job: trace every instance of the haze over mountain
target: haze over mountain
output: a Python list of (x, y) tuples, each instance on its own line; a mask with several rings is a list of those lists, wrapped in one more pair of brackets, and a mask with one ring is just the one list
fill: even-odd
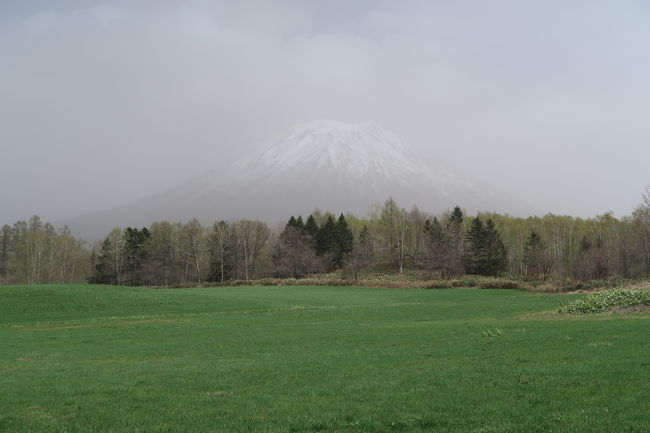
[(466, 2), (324, 1), (235, 2), (225, 0), (143, 1), (109, 0), (0, 1), (0, 182), (3, 186), (0, 224), (12, 224), (36, 214), (49, 221), (60, 221), (127, 203), (168, 190), (205, 171), (226, 167), (251, 152), (270, 132), (313, 119), (332, 118), (356, 122), (372, 119), (393, 132), (427, 160), (448, 160), (472, 175), (529, 200), (540, 212), (589, 218), (612, 210), (618, 218), (631, 214), (649, 180), (650, 124), (645, 117), (650, 107), (650, 56), (643, 55), (650, 39), (650, 8), (645, 1)]
[(307, 215), (316, 208), (327, 211), (366, 215), (371, 205), (393, 197), (400, 206), (409, 208), (416, 204), (423, 211), (438, 213), (459, 204), (471, 213), (481, 210), (505, 212), (517, 215), (533, 213), (532, 207), (473, 178), (459, 169), (441, 162), (427, 164), (397, 137), (374, 123), (349, 124), (336, 121), (316, 121), (296, 126), (269, 141), (259, 150), (237, 161), (225, 170), (212, 170), (174, 188), (132, 203), (105, 211), (93, 213), (66, 221), (78, 235), (91, 240), (102, 236), (115, 226), (141, 226), (159, 220), (184, 221), (195, 217), (206, 224), (221, 219), (242, 218), (260, 219), (272, 223), (283, 221), (293, 214)]

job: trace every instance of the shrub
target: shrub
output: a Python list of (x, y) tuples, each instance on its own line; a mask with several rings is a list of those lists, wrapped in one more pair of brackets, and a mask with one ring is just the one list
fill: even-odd
[(496, 329), (489, 329), (482, 332), (481, 335), (483, 337), (498, 337), (503, 335), (503, 332), (498, 328), (494, 328)]
[(621, 289), (614, 289), (592, 294), (584, 298), (575, 301), (559, 309), (559, 313), (566, 314), (584, 314), (604, 312), (613, 308), (618, 307), (650, 306), (650, 292)]
[(560, 288), (561, 290), (561, 286), (560, 286), (545, 282), (546, 283), (534, 285), (533, 288), (536, 291), (547, 293), (557, 293)]
[(625, 279), (617, 277), (608, 277), (608, 278), (593, 280), (586, 280), (577, 282), (573, 287), (573, 290), (584, 290), (607, 289), (611, 289), (622, 286), (628, 281)]
[(432, 282), (428, 284), (426, 288), (433, 289), (447, 289), (452, 288), (454, 287), (451, 281), (443, 280), (433, 280)]
[(455, 287), (461, 287), (472, 288), (477, 287), (480, 285), (481, 279), (480, 277), (464, 277), (452, 281), (452, 286)]
[(518, 282), (513, 280), (503, 279), (493, 279), (487, 280), (481, 282), (478, 287), (482, 289), (507, 289), (518, 290), (523, 289), (522, 284)]

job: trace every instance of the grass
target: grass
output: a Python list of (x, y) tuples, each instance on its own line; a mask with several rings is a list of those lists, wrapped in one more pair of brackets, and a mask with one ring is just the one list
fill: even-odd
[(251, 287), (159, 290), (101, 286), (0, 287), (0, 432), (10, 432), (432, 432), (650, 432), (650, 314), (575, 316), (553, 316), (538, 313), (557, 309), (556, 298), (547, 294), (497, 290), (397, 290), (355, 287)]

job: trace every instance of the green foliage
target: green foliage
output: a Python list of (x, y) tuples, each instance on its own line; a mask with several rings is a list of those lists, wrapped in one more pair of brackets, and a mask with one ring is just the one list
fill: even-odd
[(114, 257), (112, 256), (113, 246), (109, 237), (106, 237), (97, 256), (93, 275), (89, 278), (89, 282), (93, 284), (118, 284), (116, 272)]
[(326, 223), (319, 230), (316, 237), (315, 249), (317, 254), (322, 257), (328, 270), (340, 269), (344, 264), (352, 251), (354, 240), (353, 234), (349, 227), (343, 214), (342, 213), (335, 223), (332, 216), (328, 216)]
[(141, 229), (127, 227), (124, 233), (124, 245), (125, 261), (124, 265), (126, 276), (126, 280), (127, 284), (134, 286), (140, 285), (144, 283), (144, 273), (147, 260), (149, 257), (149, 244), (151, 237), (149, 230), (145, 227)]
[(298, 216), (298, 218), (296, 218), (295, 224), (295, 228), (299, 230), (300, 231), (304, 231), (305, 227), (302, 217), (303, 216)]
[(484, 224), (480, 218), (476, 217), (472, 221), (470, 228), (466, 235), (469, 246), (469, 250), (465, 260), (466, 273), (470, 274), (482, 274), (482, 265), (485, 258), (485, 236), (486, 236)]
[(285, 226), (285, 230), (288, 228), (297, 228), (297, 222), (294, 216), (291, 216), (286, 225)]
[(499, 234), (490, 218), (485, 225), (480, 218), (476, 217), (472, 221), (470, 228), (466, 235), (468, 243), (468, 252), (465, 259), (466, 265), (466, 273), (471, 274), (490, 276), (495, 276), (499, 273), (505, 270), (507, 263), (507, 252)]
[(444, 235), (441, 240), (443, 241), (438, 251), (438, 257), (437, 259), (438, 263), (434, 268), (440, 269), (446, 276), (458, 276), (465, 273), (466, 249), (466, 245), (464, 221), (464, 214), (460, 207), (456, 206), (446, 217), (446, 221), (444, 229)]
[(354, 239), (352, 231), (351, 231), (343, 214), (341, 214), (338, 220), (335, 228), (336, 246), (334, 258), (334, 263), (337, 268), (341, 268), (344, 264), (347, 258), (352, 253)]
[(493, 338), (503, 336), (503, 332), (498, 328), (494, 328), (496, 329), (488, 329), (482, 332), (481, 331), (481, 336), (484, 337)]
[(372, 238), (368, 226), (364, 225), (361, 230), (359, 237), (359, 253), (366, 262), (369, 262), (372, 258), (374, 250), (373, 245)]
[(599, 313), (604, 312), (616, 307), (650, 306), (650, 292), (622, 289), (614, 289), (588, 295), (585, 298), (574, 301), (567, 305), (560, 308), (559, 312), (563, 314), (580, 314)]
[(313, 215), (309, 215), (306, 222), (304, 227), (305, 231), (310, 237), (313, 243), (314, 246), (315, 244), (315, 240), (319, 230), (319, 228)]
[(309, 229), (303, 224), (301, 216), (293, 224), (291, 218), (280, 235), (274, 253), (273, 260), (275, 268), (275, 276), (282, 277), (301, 278), (316, 272), (320, 269), (320, 264), (316, 257), (314, 238), (310, 234), (314, 229), (315, 222), (312, 216), (308, 219)]
[(484, 246), (485, 254), (483, 264), (483, 275), (494, 276), (506, 270), (507, 264), (507, 251), (499, 233), (496, 228), (492, 219), (488, 219), (485, 228)]
[(511, 279), (503, 278), (487, 278), (480, 281), (477, 287), (484, 289), (494, 289), (517, 290), (530, 290), (531, 286), (521, 281)]
[(532, 231), (526, 241), (525, 246), (526, 251), (531, 251), (542, 250), (546, 248), (546, 245), (540, 236), (536, 231)]
[[(332, 272), (323, 274), (313, 275), (306, 278), (268, 278), (250, 281), (240, 280), (230, 281), (227, 285), (268, 285), (291, 286), (309, 285), (318, 286), (350, 286), (377, 287), (407, 289), (434, 289), (467, 288), (517, 290), (536, 290), (536, 286), (523, 280), (485, 276), (471, 276), (449, 279), (432, 279), (420, 272), (409, 271), (402, 274), (375, 274), (363, 275), (353, 281), (347, 279), (339, 272)], [(203, 287), (209, 287), (204, 283)]]
[(602, 279), (579, 281), (567, 289), (569, 290), (587, 290), (606, 289), (610, 289), (623, 286), (629, 282), (629, 280), (624, 278), (616, 277), (611, 277)]
[[(462, 278), (465, 274), (493, 276), (508, 275), (534, 286), (561, 284), (569, 289), (577, 280), (596, 280), (614, 278), (640, 278), (650, 276), (650, 198), (646, 198), (630, 217), (615, 218), (611, 213), (587, 219), (548, 214), (541, 217), (518, 218), (492, 213), (480, 213), (475, 218), (467, 216), (458, 205), (448, 213), (430, 217), (414, 207), (408, 211), (402, 208), (392, 198), (377, 206), (366, 219), (343, 214), (336, 220), (332, 214), (316, 210), (303, 222), (302, 217), (291, 217), (284, 230), (291, 228), (298, 233), (290, 243), (282, 232), (272, 232), (265, 223), (241, 219), (224, 224), (228, 227), (227, 245), (215, 237), (214, 231), (195, 220), (186, 223), (161, 221), (142, 229), (113, 230), (106, 238), (110, 243), (89, 245), (72, 236), (69, 227), (56, 228), (35, 216), (28, 221), (18, 221), (13, 226), (5, 225), (0, 229), (0, 284), (23, 282), (28, 284), (87, 281), (119, 284), (168, 285), (200, 285), (205, 282), (285, 276), (311, 276), (322, 270), (342, 270), (357, 279), (375, 271), (403, 273), (426, 270), (431, 275), (428, 279)], [(584, 286), (611, 286), (589, 281)], [(140, 239), (141, 232), (149, 230), (148, 239)], [(446, 286), (446, 282), (417, 283)]]
[(336, 225), (331, 215), (327, 219), (325, 224), (319, 229), (316, 239), (316, 251), (319, 256), (327, 254), (332, 254), (336, 251), (337, 247), (336, 232)]
[(462, 225), (464, 216), (462, 209), (458, 206), (456, 206), (451, 212), (449, 216), (449, 222), (454, 225)]
[(528, 237), (524, 245), (524, 253), (523, 262), (526, 268), (526, 275), (535, 276), (539, 276), (546, 278), (550, 270), (550, 260), (547, 254), (547, 248), (545, 243), (541, 237), (536, 231), (532, 231)]
[(69, 226), (64, 226), (58, 229), (48, 222), (43, 222), (38, 215), (34, 215), (27, 221), (18, 221), (13, 226), (3, 225), (0, 231), (0, 284), (22, 282), (27, 284), (85, 282), (92, 268), (90, 264), (91, 252), (85, 248), (82, 241), (73, 237)]
[(433, 247), (437, 249), (441, 249), (445, 244), (447, 240), (447, 234), (444, 229), (437, 217), (433, 217), (433, 219), (427, 219), (425, 222), (425, 232), (429, 237), (429, 239)]
[(298, 216), (298, 218), (291, 216), (286, 225), (285, 226), (285, 231), (290, 228), (294, 229), (298, 231), (302, 231), (305, 229), (305, 225), (303, 221), (302, 216)]

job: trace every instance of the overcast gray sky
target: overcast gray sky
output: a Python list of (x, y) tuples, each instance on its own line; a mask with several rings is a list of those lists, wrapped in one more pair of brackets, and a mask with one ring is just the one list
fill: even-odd
[(429, 158), (442, 158), (548, 212), (589, 217), (610, 210), (620, 216), (630, 213), (650, 179), (650, 6), (644, 1), (318, 1), (141, 1), (3, 0), (0, 5), (0, 223), (10, 223), (35, 213), (51, 221), (121, 204), (164, 189), (211, 168), (222, 167), (259, 146), (260, 142), (294, 124), (323, 118), (353, 122), (374, 120)]

